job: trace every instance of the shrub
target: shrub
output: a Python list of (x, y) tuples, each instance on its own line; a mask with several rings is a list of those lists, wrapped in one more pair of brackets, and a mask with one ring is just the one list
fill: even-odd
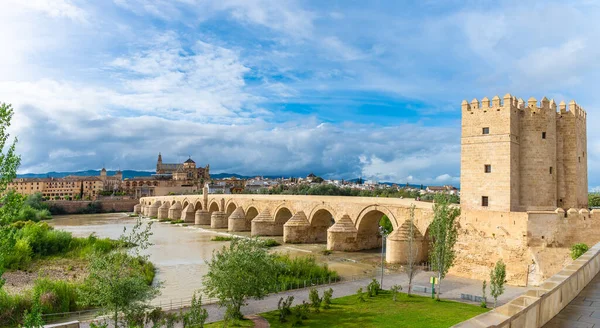
[(325, 309), (329, 309), (331, 304), (331, 301), (333, 293), (333, 289), (332, 288), (328, 288), (330, 289), (324, 291), (323, 294), (322, 302), (324, 310)]
[(397, 296), (399, 291), (403, 289), (402, 288), (401, 285), (398, 285), (396, 284), (391, 287), (392, 297), (392, 298), (395, 303), (397, 300)]
[(30, 263), (32, 259), (33, 252), (28, 240), (24, 239), (18, 239), (15, 244), (12, 253), (6, 254), (5, 257), (5, 266), (6, 266), (12, 269), (25, 269)]
[(23, 295), (11, 295), (1, 290), (0, 291), (0, 326), (6, 327), (7, 326), (17, 326), (18, 321), (22, 319), (22, 315), (26, 309), (30, 309), (32, 304), (30, 298)]
[(311, 288), (309, 292), (309, 296), (310, 304), (314, 311), (314, 312), (318, 313), (319, 311), (322, 299), (319, 295), (318, 290), (315, 288)]
[(320, 284), (335, 280), (339, 278), (338, 274), (334, 271), (330, 270), (326, 264), (318, 264), (314, 256), (291, 258), (287, 255), (277, 254), (279, 255), (275, 255), (275, 260), (279, 269), (278, 282), (286, 289), (292, 288), (298, 286), (304, 286), (305, 283)]
[(589, 246), (584, 243), (579, 243), (572, 245), (570, 249), (572, 259), (575, 260), (589, 250)]
[(358, 289), (356, 293), (357, 294), (357, 298), (359, 302), (363, 302), (365, 301), (363, 289), (362, 287)]
[(160, 219), (159, 222), (168, 222), (172, 220), (169, 219)]
[(279, 319), (280, 322), (286, 322), (287, 320), (286, 318), (292, 313), (291, 308), (292, 303), (294, 298), (293, 296), (289, 296), (285, 299), (285, 301), (283, 297), (281, 297), (278, 303)]
[(174, 220), (170, 222), (172, 223), (170, 224), (178, 224), (186, 222), (183, 220)]
[(40, 295), (40, 300), (42, 313), (56, 313), (67, 312), (77, 310), (77, 285), (66, 281), (58, 280), (52, 280), (45, 278), (35, 280), (33, 291), (35, 295)]
[(264, 240), (263, 241), (263, 246), (266, 247), (270, 248), (271, 247), (275, 247), (280, 245), (282, 245), (273, 239), (266, 239)]
[(380, 287), (381, 287), (379, 283), (376, 279), (374, 279), (368, 284), (367, 288), (367, 292), (369, 297), (373, 297), (378, 295), (379, 293)]
[(292, 322), (292, 326), (297, 326), (302, 325), (303, 321), (304, 320), (308, 318), (309, 308), (310, 304), (303, 301), (303, 303), (294, 307), (294, 321)]

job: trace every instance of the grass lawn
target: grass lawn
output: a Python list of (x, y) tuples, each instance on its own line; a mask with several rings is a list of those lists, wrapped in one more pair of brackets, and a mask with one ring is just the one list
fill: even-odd
[[(355, 295), (333, 299), (331, 308), (327, 310), (322, 310), (318, 313), (309, 313), (308, 319), (304, 320), (303, 326), (310, 327), (428, 327), (448, 327), (487, 311), (479, 306), (450, 301), (442, 301), (438, 302), (428, 297), (416, 296), (409, 297), (403, 293), (399, 293), (397, 302), (392, 301), (391, 291), (381, 291), (378, 296), (371, 298), (366, 297), (366, 302), (359, 302)], [(291, 327), (291, 323), (280, 323), (278, 319), (278, 311), (260, 314), (269, 321), (271, 327)], [(243, 320), (241, 327), (252, 327), (252, 322)], [(222, 327), (222, 323), (216, 323), (206, 327)]]

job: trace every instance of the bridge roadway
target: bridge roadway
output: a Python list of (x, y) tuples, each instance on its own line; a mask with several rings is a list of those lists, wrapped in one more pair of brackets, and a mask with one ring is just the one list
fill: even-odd
[(140, 199), (140, 204), (135, 206), (134, 212), (160, 219), (180, 220), (200, 225), (209, 225), (213, 228), (226, 228), (230, 231), (251, 231), (252, 236), (283, 236), (284, 243), (327, 243), (328, 250), (349, 251), (378, 248), (382, 242), (378, 229), (380, 219), (385, 215), (389, 218), (394, 228), (393, 232), (386, 240), (386, 262), (395, 263), (404, 261), (407, 256), (407, 242), (411, 225), (409, 220), (411, 210), (414, 206), (414, 223), (412, 227), (417, 245), (415, 252), (419, 261), (426, 261), (428, 246), (428, 229), (433, 219), (433, 204), (412, 199), (368, 197), (282, 195), (209, 194), (205, 192), (201, 195), (146, 197)]

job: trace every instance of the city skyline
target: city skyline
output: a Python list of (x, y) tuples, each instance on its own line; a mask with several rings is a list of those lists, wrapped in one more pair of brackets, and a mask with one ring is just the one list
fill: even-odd
[(576, 99), (588, 112), (589, 185), (592, 190), (600, 186), (598, 158), (600, 154), (600, 136), (595, 129), (599, 100), (592, 87), (599, 70), (593, 58), (598, 49), (593, 42), (600, 6), (586, 0), (567, 4), (529, 1), (482, 4), (478, 2), (421, 2), (400, 5), (382, 2), (366, 8), (345, 2), (261, 1), (182, 2), (127, 0), (101, 3), (62, 0), (54, 3), (9, 1), (0, 4), (2, 30), (12, 31), (0, 37), (12, 50), (0, 54), (0, 101), (12, 103), (16, 113), (11, 133), (19, 137), (18, 151), (23, 157), (19, 173), (83, 170), (101, 165), (151, 171), (159, 151), (175, 162), (190, 155), (202, 165), (209, 164), (217, 171), (242, 174), (291, 175), (309, 172), (330, 172), (329, 176), (431, 184), (458, 184), (460, 165), (460, 102), (464, 99), (500, 96), (508, 92), (519, 97), (553, 98), (557, 101)]

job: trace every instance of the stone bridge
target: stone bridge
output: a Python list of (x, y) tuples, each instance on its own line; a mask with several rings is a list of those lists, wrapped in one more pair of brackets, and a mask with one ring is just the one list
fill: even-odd
[(406, 260), (410, 213), (411, 205), (415, 206), (414, 229), (418, 261), (426, 261), (428, 253), (428, 228), (433, 218), (432, 203), (422, 202), (409, 199), (366, 197), (282, 195), (209, 194), (197, 195), (167, 196), (140, 198), (140, 204), (135, 206), (134, 211), (145, 216), (161, 219), (181, 220), (198, 225), (209, 225), (215, 229), (226, 229), (231, 232), (251, 231), (251, 236), (283, 236), (284, 243), (326, 243), (329, 250), (346, 251), (354, 251), (378, 248), (382, 242), (378, 229), (380, 220), (384, 214), (391, 220), (394, 230), (386, 239), (386, 262), (391, 263), (401, 263)]

